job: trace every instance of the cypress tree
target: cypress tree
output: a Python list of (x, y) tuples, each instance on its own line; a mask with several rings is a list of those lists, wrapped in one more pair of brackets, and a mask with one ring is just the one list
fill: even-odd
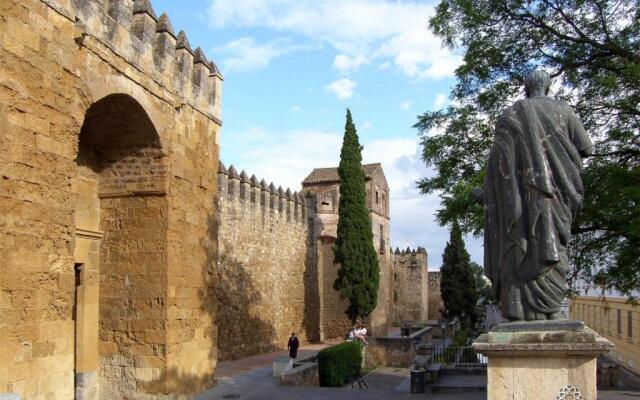
[(339, 218), (337, 230), (337, 239), (334, 248), (334, 262), (340, 265), (337, 278), (334, 283), (335, 290), (339, 291), (342, 297), (348, 299), (350, 304), (345, 312), (354, 323), (358, 317), (367, 317), (376, 307), (379, 282), (379, 268), (377, 255), (373, 243), (373, 234), (368, 210), (366, 206), (365, 178), (362, 163), (361, 148), (350, 110), (347, 109), (345, 130), (338, 171), (340, 182)]
[(443, 263), (441, 269), (441, 277), (440, 288), (445, 310), (445, 316), (450, 317), (459, 316), (463, 321), (470, 317), (473, 322), (476, 318), (476, 312), (475, 307), (478, 300), (478, 296), (474, 274), (470, 264), (470, 258), (469, 254), (466, 250), (459, 225), (456, 220), (453, 224), (450, 235), (450, 239), (445, 248), (443, 255)]

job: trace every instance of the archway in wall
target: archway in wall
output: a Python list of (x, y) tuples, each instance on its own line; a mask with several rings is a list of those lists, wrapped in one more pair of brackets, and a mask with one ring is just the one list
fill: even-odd
[(122, 94), (114, 94), (97, 101), (87, 111), (80, 135), (77, 163), (78, 172), (75, 184), (78, 195), (76, 210), (76, 262), (82, 265), (79, 282), (76, 339), (76, 374), (77, 390), (86, 391), (99, 390), (99, 399), (123, 399), (141, 392), (144, 383), (159, 378), (166, 363), (166, 341), (167, 239), (166, 161), (157, 131), (144, 109), (132, 97)]

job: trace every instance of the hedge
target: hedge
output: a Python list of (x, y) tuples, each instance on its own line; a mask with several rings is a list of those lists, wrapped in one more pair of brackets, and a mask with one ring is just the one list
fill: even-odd
[(352, 381), (360, 374), (362, 359), (361, 345), (359, 341), (342, 343), (322, 350), (318, 353), (318, 358), (320, 385), (327, 387), (341, 387)]

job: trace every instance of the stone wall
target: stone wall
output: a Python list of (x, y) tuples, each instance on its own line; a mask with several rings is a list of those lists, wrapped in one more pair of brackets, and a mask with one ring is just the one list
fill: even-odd
[(396, 250), (393, 256), (393, 264), (395, 288), (394, 297), (394, 317), (396, 324), (415, 324), (428, 321), (428, 293), (429, 289), (427, 252), (422, 248), (418, 248), (417, 251), (408, 248), (404, 251)]
[(17, 393), (26, 399), (74, 399), (74, 390), (85, 399), (164, 398), (170, 393), (179, 399), (211, 385), (216, 359), (215, 309), (212, 290), (213, 262), (217, 259), (215, 235), (215, 204), (222, 76), (200, 50), (192, 51), (183, 32), (176, 36), (166, 15), (157, 17), (147, 1), (65, 0), (8, 0), (0, 2), (0, 133), (0, 258), (2, 265), (0, 279), (0, 393)]
[(416, 331), (405, 337), (401, 336), (382, 336), (370, 338), (370, 342), (364, 351), (364, 363), (367, 368), (390, 367), (397, 367), (406, 368), (411, 366), (417, 354), (416, 347), (417, 344), (431, 344), (432, 340), (432, 327), (425, 327)]
[(292, 369), (284, 371), (280, 377), (280, 385), (285, 386), (320, 387), (319, 370), (319, 366), (316, 360), (311, 362), (305, 362), (295, 363)]
[(308, 218), (313, 218), (302, 195), (258, 181), (254, 175), (250, 179), (245, 172), (238, 174), (232, 165), (228, 171), (221, 165), (219, 176), (219, 221), (218, 234), (220, 257), (217, 272), (216, 294), (218, 301), (218, 355), (221, 360), (232, 359), (285, 348), (291, 332), (296, 332), (302, 342), (313, 337), (317, 323), (312, 323), (304, 314), (317, 315), (317, 306), (306, 300), (313, 297), (305, 291), (318, 292), (309, 280), (315, 276), (310, 271), (310, 253), (313, 248), (308, 245)]
[(428, 320), (435, 320), (442, 318), (441, 310), (445, 309), (444, 308), (444, 304), (442, 299), (440, 290), (441, 272), (439, 271), (428, 271)]

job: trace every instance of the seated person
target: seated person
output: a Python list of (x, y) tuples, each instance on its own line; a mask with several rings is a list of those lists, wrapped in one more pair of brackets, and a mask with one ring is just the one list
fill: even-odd
[(356, 326), (353, 326), (348, 332), (345, 339), (347, 340), (345, 341), (352, 341), (356, 340), (356, 336), (355, 332), (356, 330)]
[(360, 324), (360, 326), (354, 330), (355, 336), (358, 339), (362, 341), (365, 345), (369, 344), (367, 340), (367, 331), (366, 327), (363, 326), (365, 325)]

